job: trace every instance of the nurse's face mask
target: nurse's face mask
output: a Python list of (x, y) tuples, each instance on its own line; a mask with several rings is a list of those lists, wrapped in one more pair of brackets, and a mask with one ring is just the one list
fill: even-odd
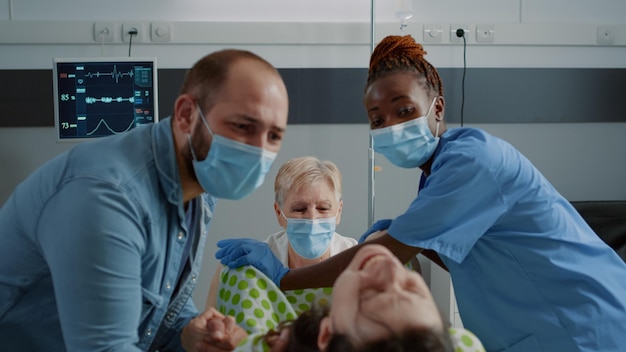
[(250, 194), (262, 184), (267, 173), (276, 157), (276, 153), (230, 139), (213, 133), (206, 120), (199, 105), (197, 105), (201, 121), (211, 135), (212, 139), (208, 155), (204, 160), (197, 160), (191, 139), (191, 135), (187, 134), (192, 156), (193, 168), (197, 179), (204, 191), (215, 197), (235, 200), (240, 199)]
[(291, 246), (297, 254), (306, 259), (315, 259), (321, 257), (329, 247), (336, 228), (336, 216), (328, 218), (311, 219), (301, 218), (287, 218), (281, 210), (281, 215), (287, 220), (286, 233)]
[[(439, 137), (433, 136), (428, 124), (428, 119), (437, 98), (436, 96), (432, 102), (427, 113), (423, 116), (398, 124), (379, 129), (371, 130), (370, 133), (373, 139), (373, 145), (375, 152), (382, 154), (392, 163), (397, 166), (405, 168), (414, 168), (423, 165), (433, 154), (438, 144)], [(436, 126), (436, 134), (438, 136), (439, 120)]]

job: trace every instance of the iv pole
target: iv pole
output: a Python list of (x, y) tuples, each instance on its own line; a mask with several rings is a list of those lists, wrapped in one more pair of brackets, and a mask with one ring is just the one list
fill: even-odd
[[(369, 188), (368, 211), (368, 228), (371, 227), (374, 222), (375, 186), (374, 178), (375, 170), (375, 165), (374, 158), (375, 154), (373, 148), (373, 139), (370, 133), (369, 138), (369, 150), (368, 148), (369, 156), (368, 160), (369, 174), (369, 180), (368, 184)], [(375, 0), (371, 0), (370, 28), (370, 54), (374, 51), (375, 41)]]

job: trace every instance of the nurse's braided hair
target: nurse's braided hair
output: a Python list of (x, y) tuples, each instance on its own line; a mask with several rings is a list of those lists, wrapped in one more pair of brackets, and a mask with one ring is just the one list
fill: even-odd
[(428, 88), (436, 93), (440, 96), (443, 96), (443, 87), (440, 76), (435, 68), (423, 57), (427, 54), (422, 45), (417, 43), (410, 35), (402, 36), (392, 35), (384, 38), (376, 47), (371, 56), (366, 88), (379, 78), (391, 73), (402, 72), (415, 72), (421, 74), (426, 80)]

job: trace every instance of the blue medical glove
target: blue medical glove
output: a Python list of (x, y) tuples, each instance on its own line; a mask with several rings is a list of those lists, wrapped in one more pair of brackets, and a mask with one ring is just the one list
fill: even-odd
[(382, 219), (377, 221), (363, 234), (362, 234), (358, 241), (359, 244), (364, 242), (367, 238), (371, 234), (381, 230), (385, 230), (389, 228), (392, 222), (392, 219)]
[(267, 243), (252, 239), (227, 239), (218, 241), (217, 245), (220, 249), (216, 252), (215, 256), (222, 264), (232, 268), (236, 268), (248, 265), (254, 266), (266, 275), (279, 287), (282, 277), (289, 271), (273, 253)]

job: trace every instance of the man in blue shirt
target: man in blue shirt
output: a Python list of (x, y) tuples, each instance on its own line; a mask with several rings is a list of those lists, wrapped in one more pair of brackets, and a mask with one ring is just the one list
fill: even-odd
[(188, 72), (171, 116), (156, 124), (119, 135), (81, 144), (47, 162), (19, 185), (0, 211), (0, 338), (2, 349), (9, 351), (199, 351), (208, 346), (229, 349), (242, 336), (233, 321), (212, 310), (199, 314), (191, 299), (200, 269), (205, 240), (217, 198), (240, 199), (252, 192), (261, 184), (277, 153), (287, 124), (288, 100), (285, 86), (276, 68), (250, 51), (224, 50), (203, 57)]

